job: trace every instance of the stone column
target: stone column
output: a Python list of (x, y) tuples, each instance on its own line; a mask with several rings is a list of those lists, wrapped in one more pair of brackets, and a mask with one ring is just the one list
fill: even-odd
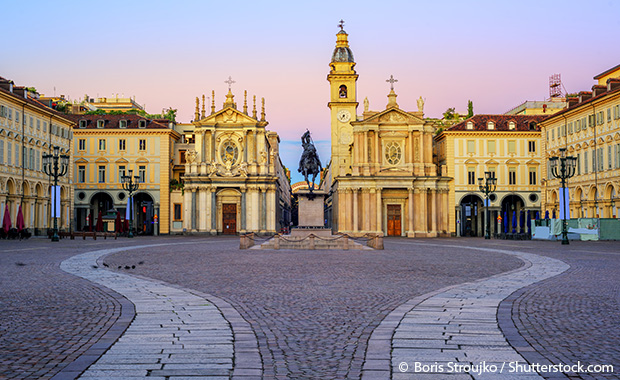
[(362, 162), (366, 163), (369, 161), (368, 158), (369, 147), (368, 142), (368, 131), (365, 131), (363, 135), (363, 140), (364, 138), (363, 145), (364, 147), (363, 158)]
[(381, 157), (381, 150), (379, 138), (379, 130), (375, 131), (375, 161), (378, 166), (381, 162), (380, 155)]
[(210, 189), (211, 193), (211, 234), (217, 234), (217, 213), (216, 192), (217, 188), (212, 188)]
[(208, 217), (210, 208), (207, 199), (207, 195), (208, 189), (205, 187), (199, 187), (198, 200), (199, 207), (198, 220), (198, 227), (199, 231), (205, 232), (209, 230), (208, 225)]
[(408, 208), (407, 227), (408, 231), (406, 236), (411, 238), (415, 237), (414, 222), (414, 187), (409, 187), (408, 202)]
[(200, 153), (199, 162), (205, 162), (206, 160), (206, 144), (207, 146), (206, 137), (206, 130), (203, 130), (201, 134), (201, 144)]
[(191, 231), (196, 233), (197, 229), (197, 216), (198, 218), (197, 211), (198, 211), (196, 206), (197, 206), (196, 188), (192, 188), (191, 191), (191, 210), (192, 208), (191, 217)]
[(363, 217), (363, 232), (366, 233), (370, 232), (370, 219), (372, 219), (367, 216), (372, 215), (369, 213), (370, 197), (369, 188), (363, 188), (362, 191), (362, 207), (361, 209)]
[(406, 142), (405, 141), (406, 150), (405, 148), (406, 153), (405, 157), (405, 164), (409, 164), (409, 163), (413, 164), (414, 160), (413, 156), (412, 139), (412, 133), (410, 130), (407, 135)]
[(210, 147), (210, 153), (211, 161), (213, 161), (215, 160), (216, 152), (216, 145), (215, 130), (212, 130), (211, 133), (211, 143), (209, 149)]
[[(191, 188), (187, 187), (186, 186), (185, 191), (183, 197), (184, 197), (183, 208), (184, 206), (183, 221), (183, 228), (187, 230), (188, 232), (191, 228), (191, 222), (193, 211), (191, 207)], [(91, 226), (93, 224), (92, 220), (91, 222)]]
[(241, 208), (240, 212), (241, 226), (241, 232), (245, 232), (246, 230), (246, 189), (242, 187), (241, 190)]
[(437, 236), (437, 213), (438, 209), (437, 206), (437, 202), (436, 189), (432, 189), (431, 192), (431, 233), (433, 236)]
[(377, 213), (376, 206), (376, 188), (369, 188), (369, 200), (367, 203), (369, 208), (367, 214), (367, 218), (369, 222), (370, 227), (368, 229), (369, 232), (373, 232), (378, 230), (376, 223), (376, 218), (373, 216)]
[(262, 232), (266, 231), (267, 227), (266, 222), (267, 222), (266, 218), (267, 210), (267, 203), (266, 201), (267, 189), (260, 189), (261, 200), (260, 205), (260, 231)]
[(353, 232), (358, 232), (359, 230), (359, 201), (358, 197), (359, 189), (354, 187), (353, 192), (353, 229), (352, 227)]
[(376, 208), (377, 232), (382, 234), (383, 235), (384, 234), (382, 226), (382, 190), (381, 188), (377, 188), (376, 198)]

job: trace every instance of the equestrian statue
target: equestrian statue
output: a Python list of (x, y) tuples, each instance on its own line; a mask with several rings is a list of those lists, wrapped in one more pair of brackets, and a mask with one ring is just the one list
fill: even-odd
[[(310, 133), (307, 129), (301, 139), (302, 145), (304, 149), (299, 164), (298, 172), (302, 173), (308, 185), (310, 195), (312, 198), (314, 187), (314, 183), (317, 174), (319, 174), (322, 170), (322, 166), (316, 149), (311, 139)], [(312, 186), (309, 179), (310, 175), (312, 175)]]

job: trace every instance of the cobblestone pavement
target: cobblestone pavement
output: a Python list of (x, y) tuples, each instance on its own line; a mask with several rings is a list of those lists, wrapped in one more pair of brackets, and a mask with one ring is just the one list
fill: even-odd
[(146, 251), (129, 251), (110, 255), (103, 261), (112, 268), (131, 266), (141, 262), (132, 272), (217, 296), (230, 303), (250, 323), (257, 337), (264, 368), (264, 378), (329, 379), (360, 378), (368, 338), (375, 327), (396, 307), (412, 298), (447, 286), (486, 277), (520, 267), (523, 263), (515, 258), (496, 252), (476, 252), (445, 247), (423, 247), (406, 244), (407, 239), (388, 239), (385, 251), (238, 251), (238, 237), (220, 244), (205, 238), (204, 244), (176, 246), (174, 250), (166, 247), (155, 247)]
[(529, 362), (547, 364), (590, 365), (594, 364), (613, 365), (614, 371), (610, 373), (567, 372), (566, 376), (561, 374), (543, 374), (544, 378), (599, 379), (620, 379), (620, 290), (620, 242), (591, 242), (571, 241), (570, 245), (564, 247), (558, 242), (545, 242), (531, 241), (520, 244), (518, 250), (533, 252), (562, 260), (572, 266), (569, 270), (558, 276), (519, 290), (502, 302), (498, 316), (503, 331), (519, 331), (510, 335), (508, 340)]
[(32, 238), (26, 241), (0, 241), (0, 379), (48, 379), (71, 363), (100, 340), (117, 321), (122, 311), (123, 298), (114, 292), (62, 271), (59, 267), (61, 261), (91, 247), (104, 246), (110, 247), (134, 244), (125, 240), (83, 241), (64, 240), (54, 244), (45, 239)]
[[(127, 248), (118, 248), (93, 251), (75, 256), (62, 262), (61, 269), (112, 289), (126, 296), (136, 307), (135, 319), (110, 349), (81, 375), (81, 379), (127, 379), (148, 377), (153, 379), (166, 380), (180, 379), (193, 376), (212, 379), (229, 379), (233, 374), (233, 333), (230, 325), (216, 306), (206, 297), (161, 283), (103, 269), (96, 263), (99, 257)], [(249, 372), (261, 373), (260, 360), (256, 341), (252, 333), (251, 339), (242, 339), (243, 334), (236, 334), (236, 340), (244, 340), (247, 349), (253, 349), (254, 367), (249, 367), (241, 360), (235, 361), (235, 378)], [(141, 245), (131, 249), (150, 250), (154, 245)], [(74, 378), (81, 373), (73, 373)]]
[[(562, 261), (537, 255), (511, 250), (499, 250), (495, 248), (467, 247), (452, 245), (452, 247), (478, 251), (482, 254), (490, 252), (498, 252), (516, 256), (525, 262), (524, 267), (488, 278), (453, 286), (415, 298), (399, 306), (374, 330), (369, 342), (362, 379), (372, 379), (389, 378), (391, 374), (393, 379), (436, 379), (439, 375), (451, 378), (483, 380), (489, 378), (509, 379), (516, 378), (523, 380), (540, 378), (537, 374), (528, 372), (515, 372), (509, 363), (524, 365), (528, 363), (508, 344), (499, 328), (496, 315), (500, 302), (515, 291), (528, 285), (558, 275), (570, 267)], [(433, 243), (412, 242), (411, 245), (435, 247)]]

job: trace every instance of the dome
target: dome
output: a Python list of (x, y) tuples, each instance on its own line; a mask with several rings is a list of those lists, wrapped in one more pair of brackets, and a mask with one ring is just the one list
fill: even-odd
[(351, 50), (348, 46), (346, 47), (336, 47), (334, 50), (332, 57), (332, 62), (354, 62), (354, 58)]

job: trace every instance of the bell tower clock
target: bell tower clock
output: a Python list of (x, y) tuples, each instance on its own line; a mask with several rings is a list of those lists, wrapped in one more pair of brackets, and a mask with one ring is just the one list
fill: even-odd
[(328, 105), (331, 111), (331, 141), (332, 147), (331, 152), (332, 170), (334, 177), (343, 176), (351, 172), (352, 159), (349, 147), (353, 140), (353, 131), (350, 123), (356, 120), (356, 111), (358, 104), (356, 97), (356, 83), (358, 76), (354, 69), (355, 64), (353, 54), (348, 43), (348, 35), (343, 28), (345, 22), (341, 20), (339, 25), (340, 30), (337, 34), (337, 40), (330, 64), (330, 71), (327, 78), (330, 84), (330, 101)]

